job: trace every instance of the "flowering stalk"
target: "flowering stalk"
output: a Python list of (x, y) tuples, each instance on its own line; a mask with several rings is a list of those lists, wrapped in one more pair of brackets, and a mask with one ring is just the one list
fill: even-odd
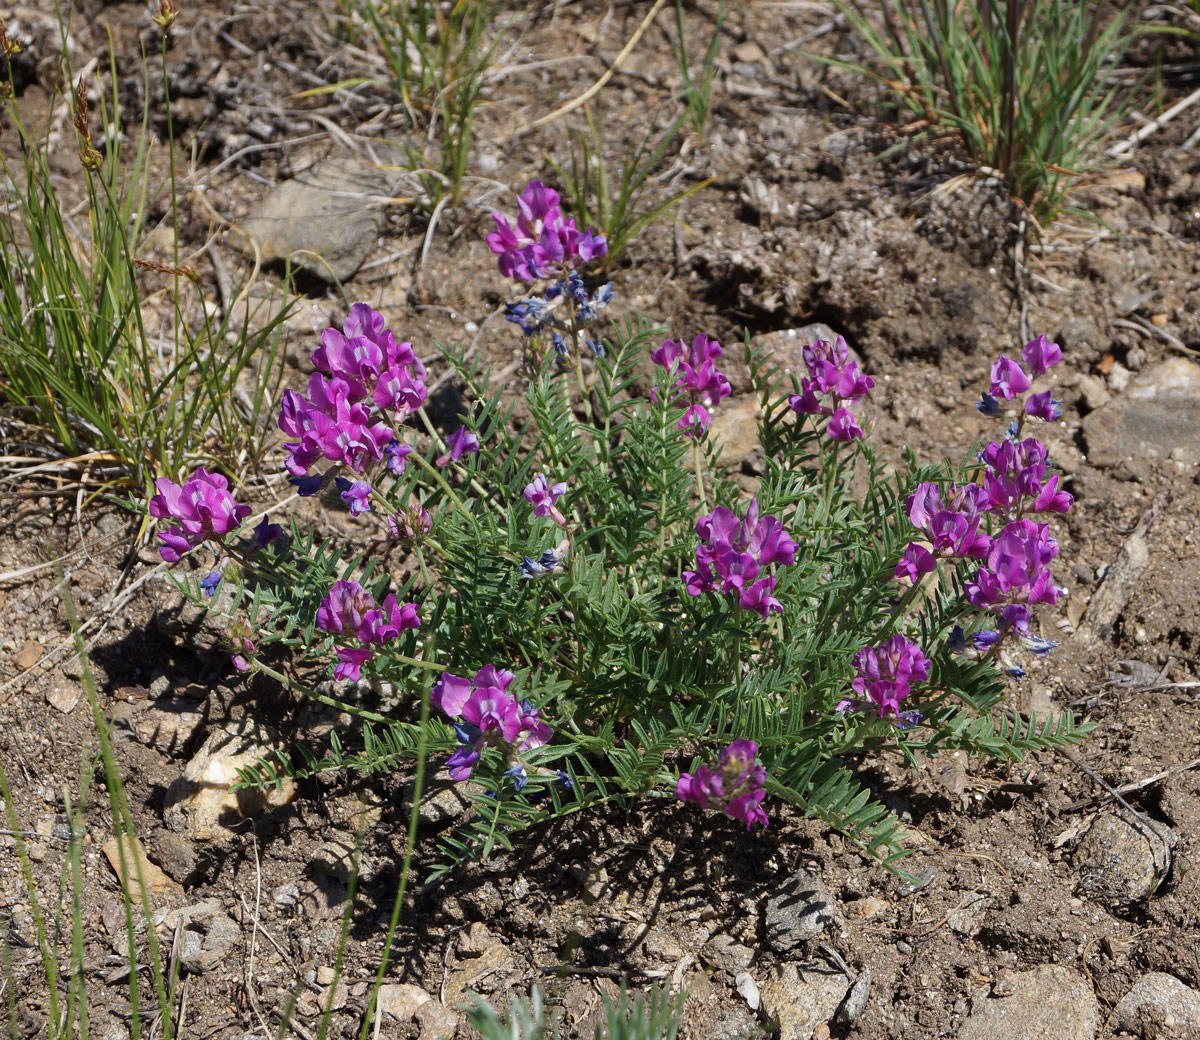
[(697, 804), (704, 808), (722, 811), (731, 818), (744, 821), (748, 832), (754, 823), (769, 826), (769, 820), (760, 804), (765, 794), (766, 769), (755, 762), (758, 749), (756, 742), (746, 739), (737, 739), (721, 751), (715, 771), (703, 765), (697, 767), (694, 774), (682, 773), (677, 781), (676, 796), (678, 800)]

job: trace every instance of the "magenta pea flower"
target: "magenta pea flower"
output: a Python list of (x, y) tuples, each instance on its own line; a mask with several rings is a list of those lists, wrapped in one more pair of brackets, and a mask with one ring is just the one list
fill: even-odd
[(251, 511), (250, 506), (237, 504), (228, 489), (228, 482), (224, 476), (210, 473), (203, 467), (197, 467), (189, 478), (180, 486), (165, 477), (154, 481), (158, 493), (150, 499), (149, 513), (156, 518), (176, 520), (177, 524), (158, 536), (164, 544), (158, 549), (166, 562), (176, 562), (185, 554), (205, 540), (219, 540), (230, 531), (238, 528)]
[[(397, 342), (391, 330), (386, 328), (383, 316), (363, 303), (353, 304), (341, 330), (327, 328), (311, 357), (315, 368), (304, 394), (288, 389), (281, 403), (278, 425), (292, 439), (285, 442), (287, 467), (295, 478), (303, 478), (314, 464), (323, 458), (342, 464), (359, 475), (380, 462), (395, 436), (393, 428), (374, 408), (393, 413), (399, 423), (426, 400), (425, 369), (408, 342)], [(394, 452), (389, 457), (389, 469), (398, 459)], [(309, 482), (301, 487), (310, 489), (315, 482)]]
[(334, 674), (337, 679), (358, 679), (362, 665), (374, 655), (371, 646), (382, 646), (398, 637), (401, 631), (421, 627), (417, 604), (409, 603), (400, 606), (394, 593), (389, 595), (378, 606), (370, 592), (354, 580), (341, 580), (334, 583), (319, 605), (316, 618), (317, 626), (347, 641), (348, 645), (339, 645), (337, 649), (338, 662)]
[(725, 594), (737, 593), (741, 609), (756, 611), (765, 621), (770, 613), (783, 611), (782, 604), (773, 594), (777, 584), (775, 576), (760, 576), (763, 567), (775, 564), (792, 565), (795, 561), (797, 546), (774, 515), (759, 517), (757, 499), (751, 499), (744, 519), (722, 506), (697, 521), (696, 530), (702, 541), (695, 551), (696, 569), (683, 572), (681, 576), (687, 593), (692, 596), (718, 589)]
[(340, 492), (341, 499), (348, 507), (351, 515), (357, 516), (370, 511), (370, 501), (372, 489), (370, 484), (362, 480), (350, 481), (344, 478), (338, 477), (334, 479)]
[(930, 663), (918, 646), (899, 634), (895, 634), (879, 645), (863, 647), (854, 657), (856, 675), (850, 686), (860, 697), (843, 699), (837, 706), (836, 711), (860, 711), (871, 707), (882, 717), (889, 717), (902, 723), (909, 722), (910, 713), (900, 712), (900, 703), (911, 694), (911, 683), (928, 680)]
[[(713, 409), (733, 391), (726, 376), (716, 368), (716, 360), (722, 356), (723, 350), (719, 343), (700, 332), (687, 348), (682, 341), (665, 340), (650, 353), (652, 361), (677, 377), (673, 385), (674, 391), (688, 403), (685, 411), (677, 423), (677, 428), (689, 437), (702, 437), (711, 425)], [(657, 386), (651, 391), (651, 399), (657, 401)]]
[(548, 516), (561, 526), (565, 526), (566, 519), (555, 503), (568, 489), (567, 483), (560, 482), (550, 486), (545, 473), (539, 473), (530, 484), (525, 487), (523, 492), (524, 496), (534, 507), (534, 517)]
[(1007, 401), (1026, 392), (1030, 386), (1030, 380), (1028, 375), (1019, 363), (1000, 353), (997, 361), (993, 363), (991, 370), (991, 378), (990, 395)]
[(1034, 378), (1044, 375), (1049, 368), (1054, 366), (1061, 362), (1063, 357), (1061, 347), (1056, 343), (1049, 343), (1045, 335), (1040, 335), (1024, 345), (1022, 349), (1022, 357), (1029, 370)]
[(828, 436), (835, 441), (849, 442), (856, 438), (864, 437), (864, 430), (857, 422), (852, 412), (845, 408), (837, 408), (830, 417), (826, 429)]
[(1048, 422), (1057, 421), (1062, 415), (1061, 401), (1053, 399), (1050, 391), (1030, 395), (1025, 402), (1025, 415)]
[(477, 453), (480, 449), (480, 443), (477, 435), (466, 427), (462, 426), (447, 441), (448, 451), (437, 459), (435, 464), (440, 468), (459, 461), (464, 454)]
[(485, 237), (489, 249), (498, 256), (498, 266), (502, 275), (523, 281), (552, 277), (606, 255), (608, 251), (606, 238), (590, 229), (581, 234), (572, 219), (562, 212), (559, 193), (535, 179), (517, 196), (518, 216), (514, 227), (501, 212), (493, 211), (492, 217), (497, 229)]
[(545, 745), (553, 735), (550, 726), (541, 719), (540, 712), (526, 699), (519, 701), (507, 691), (514, 678), (513, 672), (488, 665), (479, 670), (473, 680), (443, 672), (430, 693), (431, 705), (446, 714), (462, 745), (446, 763), (455, 781), (467, 779), (488, 747), (500, 748), (512, 768), (508, 772), (515, 777), (518, 791), (523, 785), (524, 772), (518, 757), (520, 752)]
[(758, 748), (755, 742), (747, 739), (737, 739), (720, 752), (716, 771), (702, 765), (697, 767), (693, 774), (682, 773), (677, 781), (676, 796), (678, 800), (697, 804), (704, 808), (722, 811), (728, 816), (745, 822), (748, 832), (753, 824), (769, 825), (768, 817), (761, 807), (765, 791), (766, 772), (764, 767), (755, 763)]
[(800, 393), (789, 395), (789, 406), (798, 414), (820, 414), (828, 417), (826, 433), (832, 440), (846, 442), (864, 436), (864, 432), (854, 415), (843, 403), (864, 399), (875, 385), (874, 379), (858, 370), (857, 362), (850, 358), (849, 346), (840, 335), (833, 343), (819, 339), (803, 348), (802, 357), (810, 375), (800, 380)]

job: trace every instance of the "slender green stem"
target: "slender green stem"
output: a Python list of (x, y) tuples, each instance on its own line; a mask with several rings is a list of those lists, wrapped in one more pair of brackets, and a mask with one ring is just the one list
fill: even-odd
[[(259, 661), (255, 661), (253, 667), (258, 671), (269, 676), (288, 688), (325, 705), (370, 721), (385, 723), (395, 722), (394, 719), (348, 703), (339, 699), (320, 693), (301, 684)], [(389, 653), (389, 661), (394, 661), (418, 668), (441, 672), (443, 667), (432, 662), (417, 660), (399, 654)]]
[(701, 446), (698, 438), (692, 438), (692, 456), (698, 494), (702, 513), (708, 513), (707, 497), (705, 486)]
[[(389, 959), (406, 893), (414, 856), (420, 819), (420, 807), (423, 794), (428, 746), (429, 717), (431, 708), (430, 691), (425, 691), (422, 697), (416, 763), (412, 800), (401, 872), (378, 969), (359, 1036), (361, 1040), (365, 1040), (370, 1032), (373, 1019), (380, 1012), (376, 1007), (379, 991), (387, 974)], [(436, 650), (432, 640), (429, 649), (432, 654)]]
[(478, 519), (454, 488), (445, 478), (441, 470), (415, 451), (409, 458), (415, 460), (426, 472), (430, 474), (442, 489), (453, 505), (469, 522), (477, 533), (481, 530)]
[(420, 573), (427, 588), (432, 588), (433, 582), (422, 552), (419, 544), (414, 543), (413, 548), (413, 552), (417, 560)]

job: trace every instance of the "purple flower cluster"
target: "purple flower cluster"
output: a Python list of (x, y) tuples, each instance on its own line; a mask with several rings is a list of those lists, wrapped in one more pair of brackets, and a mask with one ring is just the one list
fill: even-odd
[(1000, 410), (999, 399), (1008, 402), (1018, 398), (1022, 416), (1053, 422), (1061, 417), (1061, 402), (1053, 399), (1049, 390), (1023, 398), (1033, 382), (1062, 360), (1062, 351), (1057, 343), (1050, 343), (1043, 334), (1025, 344), (1022, 350), (1023, 367), (1020, 363), (1001, 354), (991, 367), (991, 385), (976, 407), (986, 415), (998, 415)]
[(677, 783), (676, 796), (680, 801), (695, 803), (704, 808), (723, 811), (728, 817), (745, 821), (748, 832), (754, 823), (768, 826), (768, 818), (760, 803), (763, 799), (766, 774), (765, 768), (755, 763), (758, 748), (756, 742), (746, 739), (737, 739), (720, 751), (716, 771), (702, 765), (697, 767), (694, 774), (682, 773)]
[[(398, 424), (424, 403), (427, 393), (424, 368), (409, 342), (396, 342), (393, 332), (384, 327), (384, 318), (364, 303), (353, 304), (341, 331), (327, 328), (311, 358), (317, 371), (311, 375), (306, 396), (291, 390), (285, 391), (278, 423), (285, 434), (295, 439), (284, 444), (289, 453), (285, 464), (294, 477), (303, 477), (321, 457), (341, 464), (359, 474), (382, 461), (395, 435), (392, 426), (373, 411), (373, 407), (393, 414)], [(387, 457), (391, 469), (395, 453)]]
[(565, 526), (566, 519), (555, 503), (568, 490), (567, 482), (560, 482), (550, 486), (545, 473), (539, 473), (531, 483), (524, 488), (523, 495), (534, 507), (534, 517), (548, 516), (558, 525)]
[(952, 485), (944, 503), (938, 484), (923, 481), (907, 501), (907, 514), (912, 525), (923, 533), (930, 548), (916, 542), (910, 542), (896, 568), (895, 578), (907, 577), (915, 583), (921, 575), (934, 571), (937, 558), (984, 558), (990, 545), (991, 538), (979, 529), (989, 506), (986, 492), (977, 484)]
[[(1000, 415), (1000, 400), (1016, 403), (1019, 414), (1007, 428), (1005, 440), (990, 442), (977, 456), (985, 468), (981, 484), (952, 485), (944, 498), (937, 484), (921, 483), (907, 501), (908, 520), (924, 535), (924, 543), (910, 542), (896, 568), (894, 576), (915, 581), (936, 569), (937, 559), (970, 558), (982, 561), (973, 577), (964, 584), (968, 603), (997, 617), (997, 628), (979, 632), (972, 639), (974, 652), (990, 652), (1010, 633), (1041, 656), (1057, 644), (1030, 635), (1031, 603), (1054, 603), (1064, 591), (1054, 585), (1048, 566), (1059, 550), (1048, 526), (1028, 519), (1027, 513), (1067, 513), (1074, 498), (1060, 487), (1060, 474), (1048, 472), (1046, 447), (1036, 439), (1019, 437), (1026, 418), (1050, 421), (1061, 416), (1059, 402), (1051, 400), (1049, 393), (1026, 396), (1034, 380), (1063, 359), (1060, 347), (1040, 336), (1024, 345), (1023, 364), (1001, 355), (992, 366), (989, 391), (977, 407), (986, 415)], [(993, 537), (980, 528), (989, 516), (1004, 525)]]
[(238, 528), (251, 511), (250, 506), (237, 504), (228, 490), (228, 482), (224, 476), (210, 473), (203, 467), (198, 467), (181, 486), (166, 478), (159, 478), (154, 482), (158, 492), (149, 503), (149, 513), (156, 518), (174, 520), (178, 523), (158, 536), (163, 542), (158, 551), (166, 562), (177, 562), (185, 554), (205, 540), (219, 540), (231, 530)]
[(873, 707), (880, 717), (891, 717), (899, 725), (906, 728), (915, 724), (921, 716), (916, 712), (900, 712), (899, 704), (911, 694), (911, 683), (928, 679), (930, 662), (917, 645), (898, 633), (878, 645), (864, 647), (855, 655), (854, 663), (857, 674), (850, 686), (860, 697), (843, 699), (837, 706), (836, 711), (857, 711)]
[(507, 691), (514, 678), (512, 672), (488, 665), (479, 670), (472, 680), (443, 672), (431, 691), (431, 704), (449, 717), (462, 746), (447, 761), (451, 776), (455, 781), (467, 780), (488, 746), (502, 748), (510, 767), (505, 773), (513, 778), (516, 790), (520, 791), (527, 781), (525, 769), (518, 759), (518, 752), (545, 745), (552, 736), (551, 727), (540, 719), (540, 713), (526, 698), (519, 702)]
[(840, 335), (833, 344), (819, 339), (803, 349), (802, 355), (810, 376), (801, 379), (801, 393), (789, 395), (789, 406), (799, 414), (820, 414), (828, 417), (826, 432), (832, 440), (848, 442), (865, 434), (853, 413), (844, 404), (865, 398), (875, 385), (874, 378), (859, 372), (857, 363), (849, 357), (849, 347)]
[(1049, 534), (1049, 526), (1028, 520), (1011, 521), (993, 540), (986, 558), (972, 579), (965, 583), (966, 598), (972, 606), (999, 616), (999, 629), (977, 633), (974, 639), (976, 649), (985, 650), (995, 645), (1009, 632), (1016, 634), (1029, 648), (1042, 655), (1057, 645), (1031, 636), (1029, 630), (1031, 615), (1029, 604), (1054, 603), (1066, 591), (1053, 584), (1048, 564), (1059, 553), (1057, 542)]
[(765, 620), (771, 612), (782, 612), (782, 604), (773, 595), (777, 582), (773, 575), (759, 577), (763, 568), (776, 563), (790, 565), (795, 563), (796, 545), (774, 515), (758, 516), (757, 498), (751, 500), (744, 519), (722, 506), (697, 521), (696, 530), (703, 542), (696, 548), (696, 570), (683, 572), (682, 578), (689, 595), (694, 596), (718, 589), (726, 594), (737, 592), (741, 609), (757, 611)]
[[(712, 422), (711, 410), (732, 393), (728, 378), (716, 368), (716, 360), (723, 355), (721, 344), (702, 333), (695, 336), (689, 348), (681, 341), (666, 340), (651, 352), (651, 360), (678, 377), (672, 387), (681, 396), (686, 396), (689, 403), (676, 427), (690, 437), (703, 437)], [(650, 396), (657, 401), (657, 387)]]
[(393, 592), (377, 606), (372, 595), (356, 581), (341, 580), (334, 583), (318, 608), (316, 619), (317, 627), (359, 644), (337, 647), (338, 662), (334, 674), (336, 679), (359, 680), (361, 666), (373, 656), (372, 646), (382, 646), (398, 637), (403, 630), (420, 627), (417, 605), (413, 603), (399, 605)]
[(411, 504), (399, 512), (388, 516), (386, 520), (390, 532), (395, 539), (418, 542), (431, 532), (433, 521), (432, 515), (423, 505)]
[(608, 250), (605, 237), (590, 229), (580, 234), (573, 220), (563, 214), (558, 193), (535, 179), (517, 196), (518, 216), (515, 227), (497, 210), (491, 214), (498, 230), (487, 235), (487, 246), (499, 257), (498, 266), (503, 276), (527, 282), (556, 276), (565, 271), (606, 255)]

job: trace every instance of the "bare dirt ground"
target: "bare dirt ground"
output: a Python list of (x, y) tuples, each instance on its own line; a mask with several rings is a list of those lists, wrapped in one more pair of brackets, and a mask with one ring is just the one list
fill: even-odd
[[(613, 274), (621, 312), (640, 310), (688, 338), (701, 329), (727, 343), (820, 321), (847, 336), (876, 380), (876, 434), (889, 451), (958, 458), (991, 430), (972, 408), (994, 355), (1041, 331), (1063, 343), (1064, 418), (1048, 435), (1078, 503), (1059, 532), (1066, 603), (1040, 623), (1065, 645), (1012, 690), (1015, 709), (1071, 709), (1097, 725), (1084, 747), (1010, 764), (940, 759), (915, 772), (886, 757), (863, 759), (863, 774), (910, 828), (918, 849), (907, 867), (929, 882), (914, 892), (819, 824), (782, 812), (756, 834), (664, 800), (605, 817), (573, 818), (429, 891), (409, 891), (388, 976), (455, 1008), (467, 987), (501, 1001), (541, 984), (570, 1036), (590, 1036), (603, 996), (660, 978), (686, 991), (685, 1038), (800, 1034), (751, 1011), (734, 980), (747, 969), (763, 989), (790, 964), (839, 955), (853, 974), (871, 970), (868, 1004), (852, 1023), (829, 1021), (831, 1035), (858, 1039), (968, 1036), (981, 999), (1042, 965), (1067, 967), (1097, 1002), (1096, 1036), (1200, 1036), (1151, 1012), (1124, 1023), (1115, 1006), (1138, 978), (1159, 971), (1200, 989), (1200, 835), (1199, 636), (1196, 441), (1157, 450), (1101, 447), (1103, 423), (1163, 361), (1192, 367), (1200, 341), (1200, 154), (1182, 148), (1191, 124), (1164, 125), (1108, 175), (1080, 187), (1073, 201), (1105, 223), (1068, 219), (1019, 256), (1000, 186), (968, 171), (947, 140), (887, 151), (903, 137), (868, 85), (805, 57), (804, 48), (851, 53), (855, 43), (816, 5), (733, 4), (722, 37), (711, 127), (662, 164), (653, 189), (659, 197), (711, 176), (714, 182), (640, 236)], [(187, 974), (178, 1015), (188, 1038), (270, 1036), (296, 993), (294, 1034), (311, 1036), (322, 1000), (336, 1003), (330, 1036), (357, 1036), (391, 906), (407, 819), (403, 777), (341, 775), (300, 785), (294, 800), (218, 837), (199, 838), (164, 821), (165, 793), (209, 736), (229, 724), (269, 724), (284, 743), (313, 738), (321, 720), (264, 680), (240, 680), (211, 634), (171, 624), (172, 594), (161, 573), (137, 583), (160, 562), (136, 517), (32, 481), (13, 490), (0, 524), (0, 570), (10, 572), (61, 559), (80, 613), (145, 851), (163, 870), (163, 910), (206, 904), (193, 930), (221, 954)], [(308, 88), (381, 72), (333, 4), (186, 4), (167, 53), (179, 155), (189, 168), (181, 242), (216, 306), (225, 306), (219, 271), (245, 269), (231, 231), (272, 188), (331, 156), (369, 163), (370, 149), (403, 127), (392, 96), (369, 86), (297, 99)], [(584, 126), (581, 112), (529, 133), (521, 128), (593, 83), (620, 50), (650, 5), (582, 3), (516, 6), (481, 108), (466, 204), (443, 211), (426, 247), (427, 217), (400, 197), (362, 199), (381, 219), (369, 259), (347, 285), (429, 356), (436, 341), (469, 342), (500, 370), (517, 359), (517, 337), (497, 313), (508, 293), (483, 242), (490, 207), (511, 208), (510, 193), (568, 158), (566, 128)], [(53, 904), (63, 869), (64, 794), (95, 769), (96, 740), (53, 567), (0, 584), (0, 749), (43, 898)], [(81, 896), (94, 1036), (128, 1037), (132, 1015), (118, 882), (100, 847), (113, 835), (103, 798), (93, 790)], [(678, 84), (665, 11), (602, 93), (609, 161), (669, 121)], [(88, 3), (73, 24), (74, 64), (107, 67), (110, 32), (124, 105), (165, 129), (162, 84), (142, 71), (139, 40), (154, 54), (158, 38), (144, 5)], [(0, 905), (7, 917), (18, 1036), (47, 1031), (28, 901), (8, 833), (0, 837)], [(28, 41), (17, 84), (22, 112), (45, 118), (60, 40), (43, 15), (27, 10), (11, 20)], [(770, 899), (802, 868), (824, 887), (830, 919), (818, 936), (779, 938)], [(336, 294), (314, 279), (289, 323), (290, 352), (302, 365), (318, 331), (345, 311)], [(1112, 624), (1097, 634), (1083, 610), (1141, 545), (1148, 554)], [(346, 908), (346, 859), (361, 830), (365, 867), (350, 914), (343, 989), (327, 987)], [(1169, 40), (1162, 107), (1193, 88), (1197, 44)], [(418, 856), (418, 878), (454, 811), (430, 809)], [(699, 3), (687, 13), (694, 54), (703, 53), (715, 4)], [(385, 1016), (378, 1036), (434, 1036), (436, 1027)], [(162, 147), (150, 173), (155, 219), (168, 216)], [(54, 159), (65, 184), (80, 176), (69, 134)], [(1113, 803), (1096, 777), (1114, 788), (1159, 776)], [(1127, 840), (1087, 834), (1097, 813)], [(251, 291), (262, 295), (280, 272), (264, 267)], [(264, 503), (284, 495), (277, 480), (254, 491)], [(224, 946), (212, 935), (217, 917), (233, 922)], [(151, 238), (145, 256), (165, 260), (161, 239)], [(155, 922), (168, 947), (175, 918)], [(1159, 846), (1174, 839), (1170, 869)], [(1149, 44), (1131, 58), (1152, 63)]]

